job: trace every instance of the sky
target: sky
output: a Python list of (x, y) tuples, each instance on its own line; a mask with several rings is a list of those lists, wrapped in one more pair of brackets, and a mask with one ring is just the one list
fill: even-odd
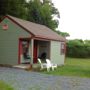
[(58, 29), (63, 32), (68, 32), (70, 35), (71, 36), (67, 38), (70, 39), (82, 39), (84, 40), (89, 39), (90, 41), (90, 0), (52, 0), (52, 1), (54, 4), (57, 9), (58, 7), (58, 9), (60, 13), (59, 25)]

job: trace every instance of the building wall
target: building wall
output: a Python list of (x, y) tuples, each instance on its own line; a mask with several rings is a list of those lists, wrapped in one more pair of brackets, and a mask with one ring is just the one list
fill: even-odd
[[(5, 18), (0, 24), (0, 64), (10, 64), (11, 65), (18, 64), (18, 52), (19, 38), (24, 38), (22, 37), (26, 38), (30, 37), (30, 34), (17, 25), (13, 22), (7, 18)], [(8, 30), (3, 30), (2, 28), (3, 24), (8, 24)]]
[(54, 63), (58, 64), (59, 65), (63, 65), (64, 64), (65, 54), (61, 54), (61, 50), (60, 52), (61, 48), (61, 42), (53, 41), (51, 41), (51, 50), (50, 48), (51, 54), (50, 52), (51, 56), (51, 62)]

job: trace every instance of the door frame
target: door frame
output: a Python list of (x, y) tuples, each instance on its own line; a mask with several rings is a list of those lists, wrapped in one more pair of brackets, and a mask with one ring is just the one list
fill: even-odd
[(33, 63), (37, 63), (38, 61), (37, 62), (38, 54), (38, 41), (36, 40), (34, 40), (33, 49)]
[(30, 38), (19, 38), (18, 51), (18, 64), (21, 64), (21, 60), (22, 48), (22, 41), (29, 41), (30, 43)]

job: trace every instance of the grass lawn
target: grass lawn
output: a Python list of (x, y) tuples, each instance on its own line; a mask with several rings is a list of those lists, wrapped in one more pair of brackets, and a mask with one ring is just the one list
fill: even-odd
[(0, 90), (15, 90), (13, 88), (4, 82), (0, 81)]
[(54, 75), (58, 75), (69, 76), (75, 76), (82, 77), (86, 77), (90, 78), (90, 59), (86, 59), (72, 58), (66, 58), (65, 65), (57, 68), (55, 71), (49, 71), (51, 72), (43, 71), (42, 73), (50, 74)]

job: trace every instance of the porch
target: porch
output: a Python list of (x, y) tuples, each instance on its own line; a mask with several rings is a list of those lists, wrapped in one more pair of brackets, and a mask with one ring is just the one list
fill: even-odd
[(20, 42), (19, 47), (19, 61), (18, 61), (20, 66), (22, 67), (23, 65), (28, 66), (28, 64), (34, 66), (32, 65), (37, 66), (38, 61), (37, 58), (41, 58), (42, 59), (42, 63), (43, 61), (44, 63), (46, 58), (50, 59), (50, 41), (41, 40), (31, 39), (20, 39), (19, 44)]

